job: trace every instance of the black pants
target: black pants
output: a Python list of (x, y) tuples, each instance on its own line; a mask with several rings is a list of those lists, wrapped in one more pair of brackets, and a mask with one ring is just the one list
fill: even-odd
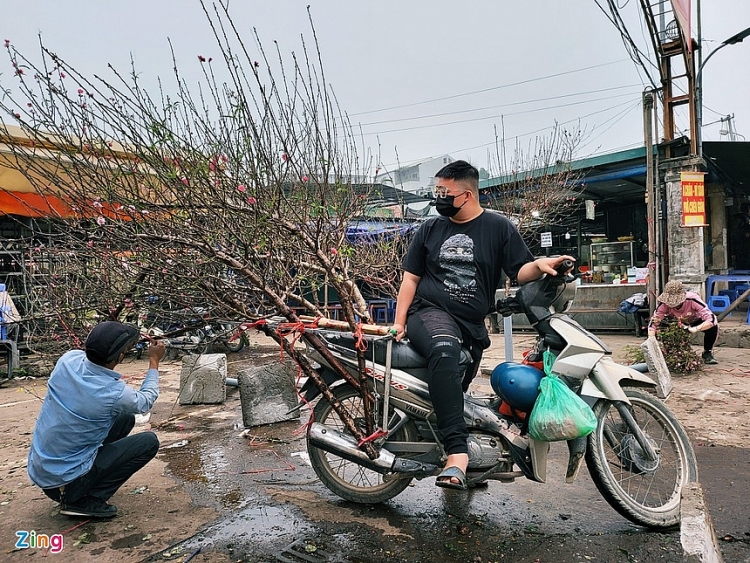
[(423, 308), (409, 315), (407, 322), (407, 332), (409, 340), (416, 350), (428, 360), (428, 371), (430, 375), (428, 386), (437, 420), (438, 433), (447, 454), (468, 453), (467, 441), (468, 432), (463, 415), (464, 405), (462, 383), (462, 374), (459, 366), (462, 338), (459, 326), (449, 314), (439, 308)]
[(159, 447), (159, 440), (153, 432), (144, 432), (129, 436), (135, 424), (135, 416), (131, 414), (122, 414), (117, 417), (103, 444), (99, 449), (90, 471), (62, 487), (43, 489), (44, 493), (53, 500), (69, 503), (73, 503), (88, 495), (105, 501), (114, 495), (121, 485), (155, 456)]
[[(706, 331), (702, 331), (704, 336), (704, 340), (703, 344), (705, 352), (711, 352), (718, 336), (718, 324), (716, 324)], [(691, 322), (691, 326), (697, 326), (703, 324), (704, 320), (698, 319), (692, 323)]]

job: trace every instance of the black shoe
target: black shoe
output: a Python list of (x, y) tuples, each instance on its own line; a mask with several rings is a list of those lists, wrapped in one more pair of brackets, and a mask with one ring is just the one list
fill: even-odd
[(60, 514), (71, 516), (99, 518), (109, 518), (115, 516), (118, 510), (115, 505), (111, 505), (100, 499), (91, 496), (87, 496), (73, 503), (61, 503), (60, 510)]
[(719, 362), (715, 359), (710, 351), (709, 351), (702, 353), (702, 358), (705, 364), (710, 365), (715, 365)]

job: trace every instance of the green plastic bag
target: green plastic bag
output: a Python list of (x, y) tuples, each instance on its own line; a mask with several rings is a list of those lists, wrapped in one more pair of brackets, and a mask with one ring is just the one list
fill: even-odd
[(536, 440), (549, 442), (574, 439), (588, 435), (597, 428), (597, 419), (591, 408), (578, 396), (556, 375), (550, 374), (542, 379), (539, 386), (540, 392), (529, 418), (529, 433)]

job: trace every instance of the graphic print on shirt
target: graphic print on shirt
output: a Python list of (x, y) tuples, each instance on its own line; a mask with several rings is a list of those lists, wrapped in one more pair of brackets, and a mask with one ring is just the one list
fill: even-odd
[(441, 268), (447, 273), (443, 282), (451, 298), (462, 303), (467, 303), (476, 293), (476, 271), (474, 263), (474, 244), (472, 239), (463, 233), (452, 236), (445, 241), (441, 247), (439, 255), (439, 261)]

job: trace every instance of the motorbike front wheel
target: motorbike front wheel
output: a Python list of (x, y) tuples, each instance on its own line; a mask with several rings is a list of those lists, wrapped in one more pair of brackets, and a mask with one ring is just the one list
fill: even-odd
[[(352, 502), (371, 504), (383, 502), (400, 494), (412, 482), (409, 478), (385, 480), (383, 475), (316, 447), (308, 441), (307, 446), (311, 464), (315, 472), (325, 486), (339, 497)], [(366, 428), (363, 411), (363, 401), (358, 391), (349, 385), (343, 385), (333, 390), (335, 395), (352, 417), (357, 425), (363, 432)], [(331, 405), (324, 397), (315, 406), (313, 413), (315, 421), (344, 433), (348, 432), (343, 422)], [(409, 421), (388, 439), (401, 442), (416, 441), (418, 434), (413, 422)], [(384, 445), (387, 449), (388, 440)]]
[(652, 528), (670, 528), (680, 523), (681, 491), (686, 484), (697, 481), (697, 460), (685, 430), (665, 404), (653, 395), (633, 389), (625, 389), (631, 404), (629, 411), (656, 453), (656, 459), (649, 459), (611, 401), (600, 400), (593, 408), (598, 420), (597, 428), (589, 437), (586, 459), (589, 472), (598, 489), (610, 505), (622, 515), (637, 524)]

